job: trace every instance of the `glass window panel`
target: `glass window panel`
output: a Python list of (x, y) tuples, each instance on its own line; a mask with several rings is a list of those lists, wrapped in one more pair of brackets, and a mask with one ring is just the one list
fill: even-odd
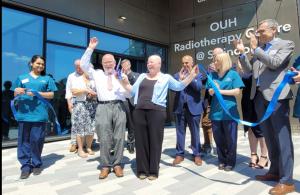
[[(54, 97), (52, 101), (52, 104), (57, 115), (58, 120), (62, 129), (67, 130), (70, 134), (71, 121), (70, 114), (67, 108), (67, 102), (65, 98), (65, 91), (67, 78), (69, 74), (75, 71), (74, 62), (76, 59), (80, 59), (83, 54), (84, 50), (80, 49), (63, 46), (47, 43), (47, 51), (46, 53), (47, 57), (46, 70), (46, 74), (52, 75), (56, 83), (58, 90), (54, 93)], [(50, 135), (57, 135), (56, 129), (50, 128)], [(52, 118), (50, 118), (50, 122), (55, 120)], [(51, 124), (53, 127), (53, 122)]]
[(165, 58), (165, 48), (160, 47), (148, 44), (147, 45), (147, 57), (151, 55), (157, 54), (157, 55), (161, 56), (162, 59)]
[(29, 72), (29, 68), (28, 64), (32, 56), (36, 54), (42, 55), (43, 35), (43, 18), (38, 16), (15, 10), (7, 8), (2, 7), (2, 41), (3, 39), (2, 48), (2, 83), (7, 80), (14, 82), (17, 76), (25, 73)]
[[(27, 73), (30, 71), (28, 64), (32, 56), (36, 54), (42, 55), (43, 37), (43, 18), (38, 16), (27, 13), (3, 7), (2, 8), (2, 76), (2, 84), (6, 81), (10, 81), (13, 83), (19, 75)], [(3, 141), (16, 139), (18, 136), (18, 126), (17, 122), (13, 119), (12, 114), (10, 110), (10, 101), (12, 97), (8, 95), (2, 98), (2, 117), (5, 118), (8, 123), (6, 123), (5, 127), (2, 119), (2, 135), (5, 135), (5, 140)], [(7, 91), (1, 93), (5, 94), (11, 94), (11, 92)]]
[(145, 54), (144, 43), (142, 42), (127, 38), (110, 34), (93, 30), (91, 30), (90, 33), (90, 37), (96, 37), (98, 38), (100, 43), (97, 47), (97, 49), (109, 52), (113, 52), (115, 53), (133, 56), (140, 57), (144, 57)]
[(64, 46), (61, 46), (53, 44), (47, 44), (47, 50), (46, 54), (47, 58), (46, 69), (46, 74), (50, 74), (54, 77), (55, 81), (56, 81), (60, 82), (61, 80), (66, 79), (69, 74), (75, 71), (74, 64), (75, 59), (80, 59), (84, 52), (84, 50), (82, 49), (73, 48)]
[(66, 43), (85, 47), (87, 43), (87, 30), (86, 28), (75, 25), (62, 22), (50, 19), (47, 19), (47, 39), (49, 40)]

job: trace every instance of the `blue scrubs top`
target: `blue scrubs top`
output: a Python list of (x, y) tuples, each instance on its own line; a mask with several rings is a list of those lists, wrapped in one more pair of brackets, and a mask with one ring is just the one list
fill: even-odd
[[(47, 122), (48, 120), (48, 106), (41, 101), (36, 97), (35, 96), (21, 95), (21, 96), (16, 103), (17, 103), (16, 108), (17, 111), (16, 115), (16, 119), (19, 121), (28, 122)], [(47, 76), (38, 76), (37, 78), (33, 78), (28, 72), (28, 74), (24, 74), (19, 76), (15, 82), (13, 88), (24, 88), (34, 90), (40, 92), (52, 92), (57, 90), (57, 88), (54, 81), (51, 77)]]
[[(212, 72), (211, 75), (212, 80), (213, 80), (219, 84), (221, 90), (228, 90), (238, 88), (243, 88), (244, 84), (242, 80), (237, 72), (233, 70), (228, 70), (222, 78), (219, 78), (217, 72)], [(215, 95), (213, 95), (211, 104), (211, 108), (209, 118), (212, 120), (232, 120), (225, 112), (222, 108)], [(225, 102), (230, 113), (234, 116), (238, 118), (239, 118), (239, 114), (238, 112), (236, 98), (233, 96), (227, 96), (223, 95), (223, 98)], [(206, 83), (206, 88), (208, 89), (212, 88), (209, 82)]]

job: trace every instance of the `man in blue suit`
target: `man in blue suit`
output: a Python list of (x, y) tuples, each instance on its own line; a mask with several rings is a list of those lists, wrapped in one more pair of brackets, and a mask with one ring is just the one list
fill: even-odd
[[(202, 113), (203, 113), (201, 97), (202, 79), (202, 75), (198, 74), (196, 78), (182, 91), (176, 92), (174, 104), (174, 108), (173, 112), (175, 113), (177, 142), (176, 147), (176, 157), (173, 162), (173, 166), (180, 163), (184, 160), (184, 155), (186, 127), (188, 124), (191, 134), (191, 143), (194, 159), (195, 164), (198, 166), (202, 165), (202, 160), (200, 156), (201, 147), (200, 140), (199, 129), (199, 125)], [(191, 56), (187, 55), (182, 58), (182, 68), (179, 72), (174, 75), (174, 78), (178, 80), (184, 80), (191, 70), (194, 64)]]

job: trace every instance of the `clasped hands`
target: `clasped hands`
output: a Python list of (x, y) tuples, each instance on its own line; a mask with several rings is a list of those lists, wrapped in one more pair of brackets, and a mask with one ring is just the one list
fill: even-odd
[(29, 96), (34, 96), (34, 94), (32, 92), (25, 88), (16, 88), (14, 91), (16, 96), (17, 95), (25, 95), (25, 94)]
[(179, 80), (181, 81), (183, 80), (190, 75), (194, 78), (199, 74), (199, 69), (197, 65), (193, 66), (195, 67), (190, 68), (182, 67), (180, 71), (179, 72)]
[[(211, 96), (212, 96), (216, 93), (215, 92), (213, 88), (210, 88), (208, 91)], [(218, 89), (219, 90), (220, 90), (220, 86), (219, 85), (215, 80), (214, 83)]]
[[(236, 49), (242, 54), (246, 53), (245, 52), (245, 47), (243, 42), (242, 39), (238, 39), (240, 40), (234, 40), (233, 43)], [(258, 40), (256, 36), (252, 33), (249, 33), (250, 39), (250, 47), (253, 51), (254, 50), (258, 47)]]

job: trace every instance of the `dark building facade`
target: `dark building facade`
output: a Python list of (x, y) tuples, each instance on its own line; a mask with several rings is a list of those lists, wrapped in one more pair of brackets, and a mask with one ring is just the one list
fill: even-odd
[[(93, 62), (97, 68), (101, 68), (101, 58), (104, 53), (112, 53), (118, 58), (127, 58), (131, 60), (135, 71), (140, 72), (146, 72), (146, 58), (152, 54), (159, 54), (163, 60), (163, 71), (172, 74), (179, 70), (181, 65), (181, 57), (186, 54), (194, 56), (196, 62), (206, 65), (210, 63), (212, 49), (216, 47), (222, 47), (236, 60), (237, 53), (232, 47), (232, 40), (240, 37), (248, 45), (248, 33), (255, 30), (259, 21), (268, 18), (274, 18), (280, 23), (279, 36), (285, 39), (293, 40), (296, 44), (296, 48), (293, 59), (300, 54), (299, 15), (299, 0), (183, 0), (90, 0), (86, 1), (78, 0), (2, 0), (2, 84), (6, 81), (14, 81), (18, 75), (29, 71), (28, 63), (32, 55), (41, 54), (46, 57), (46, 74), (51, 74), (55, 80), (59, 90), (55, 95), (53, 104), (61, 124), (66, 129), (70, 129), (70, 116), (67, 110), (64, 94), (66, 79), (69, 74), (74, 71), (73, 63), (75, 59), (80, 58), (88, 43), (90, 37), (96, 36), (101, 41), (93, 57)], [(48, 140), (66, 138), (57, 134), (49, 121)], [(10, 129), (9, 136), (11, 141), (16, 139), (16, 122), (9, 119)], [(172, 112), (173, 95), (170, 91), (168, 106), (168, 124), (172, 123)], [(299, 124), (291, 117), (293, 128), (299, 128)], [(7, 141), (8, 146), (15, 143)]]

